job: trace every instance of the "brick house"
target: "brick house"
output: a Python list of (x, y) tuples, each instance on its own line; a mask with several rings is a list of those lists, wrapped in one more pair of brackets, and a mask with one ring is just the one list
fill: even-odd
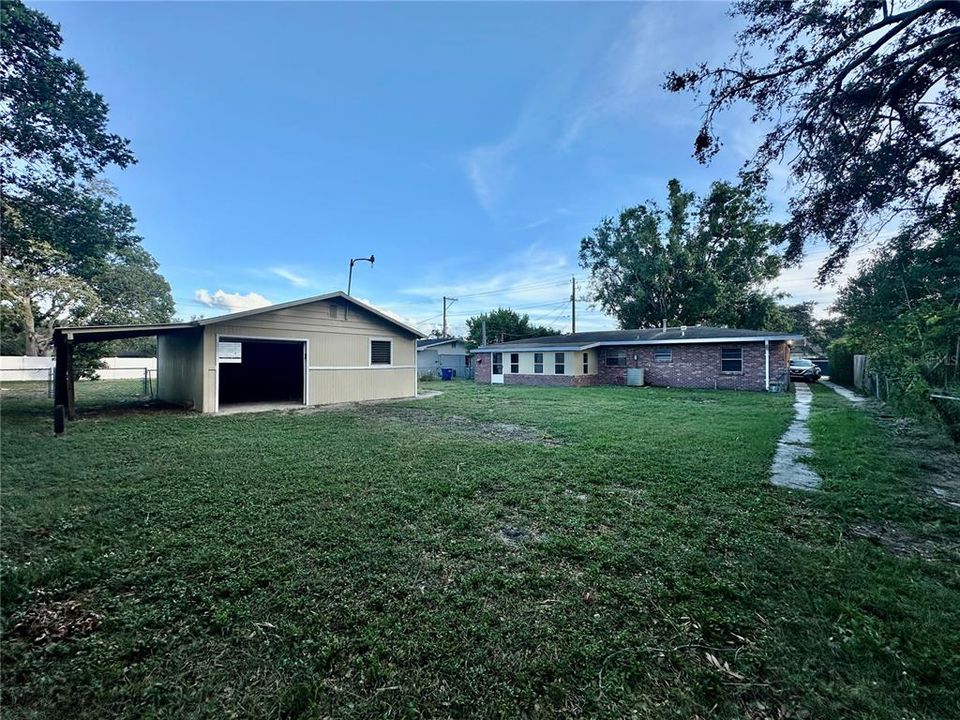
[(476, 382), (487, 384), (519, 384), (549, 386), (627, 385), (628, 370), (643, 369), (643, 384), (670, 387), (749, 390), (761, 391), (789, 385), (790, 344), (803, 340), (803, 336), (776, 332), (695, 326), (691, 327), (590, 332), (527, 339), (481, 346), (474, 351)]

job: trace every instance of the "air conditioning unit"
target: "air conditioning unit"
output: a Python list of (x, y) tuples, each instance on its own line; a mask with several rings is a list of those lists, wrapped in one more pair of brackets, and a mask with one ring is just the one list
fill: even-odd
[(626, 382), (627, 386), (635, 386), (639, 387), (644, 385), (644, 368), (627, 368)]

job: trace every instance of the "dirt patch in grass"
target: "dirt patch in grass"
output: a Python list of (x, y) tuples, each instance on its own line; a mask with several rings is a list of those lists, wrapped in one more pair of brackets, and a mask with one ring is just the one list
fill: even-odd
[(365, 414), (380, 421), (391, 423), (399, 423), (429, 432), (441, 433), (489, 442), (506, 442), (528, 444), (537, 444), (551, 447), (560, 446), (561, 442), (537, 428), (509, 423), (499, 422), (477, 421), (460, 415), (436, 413), (425, 409), (396, 407), (370, 406)]
[(542, 538), (540, 533), (531, 529), (515, 525), (507, 524), (499, 528), (495, 535), (503, 542), (512, 545), (517, 545), (536, 542)]
[(927, 499), (932, 498), (955, 510), (960, 511), (960, 452), (944, 436), (921, 423), (909, 418), (894, 415), (888, 406), (871, 401), (865, 408), (885, 430), (898, 450), (911, 454), (916, 458), (922, 473), (920, 491)]
[(845, 531), (848, 537), (867, 540), (876, 545), (880, 546), (901, 557), (918, 557), (929, 560), (941, 555), (952, 555), (957, 556), (960, 551), (960, 545), (953, 543), (946, 538), (928, 537), (922, 538), (911, 534), (901, 528), (891, 524), (858, 524), (850, 527)]
[(27, 610), (22, 619), (13, 627), (12, 634), (39, 644), (70, 639), (87, 635), (93, 632), (101, 625), (101, 616), (87, 609), (78, 599), (61, 601), (44, 601)]

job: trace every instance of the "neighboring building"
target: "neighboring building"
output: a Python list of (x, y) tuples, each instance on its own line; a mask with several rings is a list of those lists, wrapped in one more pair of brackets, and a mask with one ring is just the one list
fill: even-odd
[(696, 326), (697, 327), (589, 332), (533, 338), (483, 346), (474, 351), (475, 382), (558, 386), (621, 385), (636, 381), (642, 369), (644, 384), (670, 387), (762, 390), (789, 385), (790, 343), (802, 340), (802, 336), (775, 332)]
[(440, 371), (445, 368), (453, 369), (457, 377), (469, 377), (471, 362), (471, 356), (463, 338), (425, 338), (417, 341), (417, 364), (418, 372), (421, 377), (429, 375), (438, 375)]
[(74, 343), (153, 335), (158, 336), (158, 398), (209, 413), (231, 403), (283, 403), (309, 405), (415, 396), (417, 392), (416, 341), (423, 334), (342, 292), (337, 292), (188, 323), (153, 325), (63, 327), (54, 333), (57, 350), (57, 403), (70, 407), (68, 372)]

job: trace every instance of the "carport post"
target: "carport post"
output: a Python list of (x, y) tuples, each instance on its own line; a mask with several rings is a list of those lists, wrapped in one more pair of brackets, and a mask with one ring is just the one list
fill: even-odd
[(75, 419), (74, 387), (72, 372), (72, 359), (73, 345), (60, 330), (55, 330), (54, 335), (55, 354), (54, 395), (54, 405), (60, 405), (64, 407), (67, 419)]

